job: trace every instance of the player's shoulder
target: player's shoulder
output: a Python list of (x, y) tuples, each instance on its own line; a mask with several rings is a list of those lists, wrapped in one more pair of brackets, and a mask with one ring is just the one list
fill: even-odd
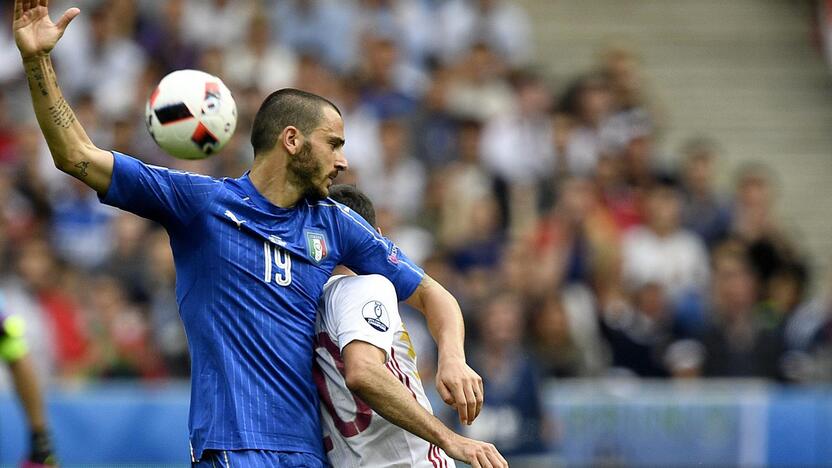
[(364, 316), (365, 321), (379, 331), (384, 332), (390, 329), (391, 323), (399, 320), (395, 288), (389, 280), (380, 274), (343, 276), (334, 278), (327, 283), (328, 288), (322, 298), (322, 305), (319, 316), (324, 328), (328, 330), (341, 330), (345, 322), (348, 329), (354, 327), (356, 318)]
[(203, 174), (193, 172), (182, 169), (162, 166), (146, 162), (134, 156), (113, 150), (114, 162), (117, 166), (132, 165), (139, 166), (143, 166), (153, 171), (164, 173), (183, 178), (192, 178), (204, 183), (221, 184), (227, 178), (219, 178)]
[(358, 298), (368, 296), (382, 296), (392, 294), (395, 298), (395, 288), (391, 281), (382, 275), (374, 274), (358, 275), (338, 276), (334, 277), (327, 282), (325, 286), (325, 299), (330, 300), (338, 300), (352, 298)]
[(318, 211), (323, 216), (330, 217), (339, 222), (344, 221), (348, 224), (360, 225), (365, 228), (366, 223), (361, 216), (356, 213), (349, 207), (328, 197), (320, 200), (305, 200), (306, 205), (312, 210)]
[(394, 286), (391, 281), (382, 275), (376, 274), (369, 274), (365, 275), (346, 276), (341, 281), (342, 287), (353, 292), (377, 292), (379, 293), (394, 290)]

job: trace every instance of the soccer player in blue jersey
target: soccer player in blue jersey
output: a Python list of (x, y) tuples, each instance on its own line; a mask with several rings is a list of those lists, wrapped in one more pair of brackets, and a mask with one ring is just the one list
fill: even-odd
[(360, 274), (378, 273), (391, 280), (399, 300), (407, 300), (425, 313), (430, 331), (439, 346), (437, 388), (445, 401), (456, 408), (463, 423), (470, 424), (482, 408), (483, 394), (481, 378), (464, 362), (464, 329), (460, 309), (453, 297), (357, 215), (326, 197), (333, 178), (348, 166), (341, 151), (344, 141), (343, 122), (336, 106), (321, 97), (295, 90), (280, 90), (267, 97), (256, 115), (252, 132), (255, 159), (251, 170), (239, 179), (217, 179), (150, 166), (128, 156), (95, 147), (61, 94), (49, 54), (80, 9), (69, 8), (55, 24), (48, 17), (48, 0), (15, 0), (13, 30), (29, 83), (35, 113), (57, 167), (98, 191), (102, 201), (161, 223), (170, 235), (177, 273), (176, 295), (189, 343), (192, 364), (191, 407), (189, 422), (192, 462), (206, 466), (325, 466), (317, 396), (312, 377), (312, 352), (317, 300), (335, 265), (343, 264)]

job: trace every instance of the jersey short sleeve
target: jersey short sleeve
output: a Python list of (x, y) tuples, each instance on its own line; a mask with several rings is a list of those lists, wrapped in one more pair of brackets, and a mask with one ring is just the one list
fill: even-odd
[(395, 289), (390, 281), (379, 275), (369, 275), (365, 276), (349, 276), (338, 279), (332, 287), (327, 289), (324, 296), (324, 315), (323, 320), (331, 337), (341, 351), (350, 343), (356, 340), (366, 342), (377, 347), (385, 352), (386, 359), (389, 360), (395, 335), (401, 326)]
[(424, 277), (424, 271), (414, 263), (391, 241), (380, 234), (359, 215), (348, 208), (339, 204), (340, 224), (342, 228), (342, 247), (344, 254), (340, 262), (360, 275), (377, 274), (384, 276), (394, 285), (398, 300), (405, 300), (411, 296)]
[(129, 156), (113, 151), (114, 161), (113, 173), (108, 191), (99, 199), (104, 203), (161, 223), (165, 225), (187, 225), (193, 217), (206, 207), (222, 185), (219, 180), (206, 176), (149, 165)]

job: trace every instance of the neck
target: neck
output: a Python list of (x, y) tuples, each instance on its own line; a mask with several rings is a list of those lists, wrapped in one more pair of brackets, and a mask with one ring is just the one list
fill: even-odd
[(668, 237), (674, 233), (675, 233), (676, 229), (671, 226), (659, 225), (655, 225), (651, 227), (653, 231), (657, 237), (664, 238)]
[(285, 164), (281, 164), (286, 158), (280, 158), (276, 155), (263, 155), (256, 158), (252, 166), (249, 177), (256, 190), (272, 204), (282, 208), (292, 208), (303, 196), (303, 189), (290, 182)]
[(338, 275), (355, 276), (357, 275), (353, 271), (346, 267), (342, 265), (337, 265), (334, 270), (333, 269), (332, 275)]

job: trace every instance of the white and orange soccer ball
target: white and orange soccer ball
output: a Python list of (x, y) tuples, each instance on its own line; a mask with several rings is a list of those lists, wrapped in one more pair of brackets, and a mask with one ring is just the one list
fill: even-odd
[(205, 72), (194, 70), (179, 70), (171, 73), (164, 77), (149, 98), (146, 108), (146, 122), (149, 133), (160, 147), (172, 156), (183, 159), (202, 159), (218, 152), (230, 139), (236, 127), (237, 117), (236, 104), (229, 90), (219, 78)]

